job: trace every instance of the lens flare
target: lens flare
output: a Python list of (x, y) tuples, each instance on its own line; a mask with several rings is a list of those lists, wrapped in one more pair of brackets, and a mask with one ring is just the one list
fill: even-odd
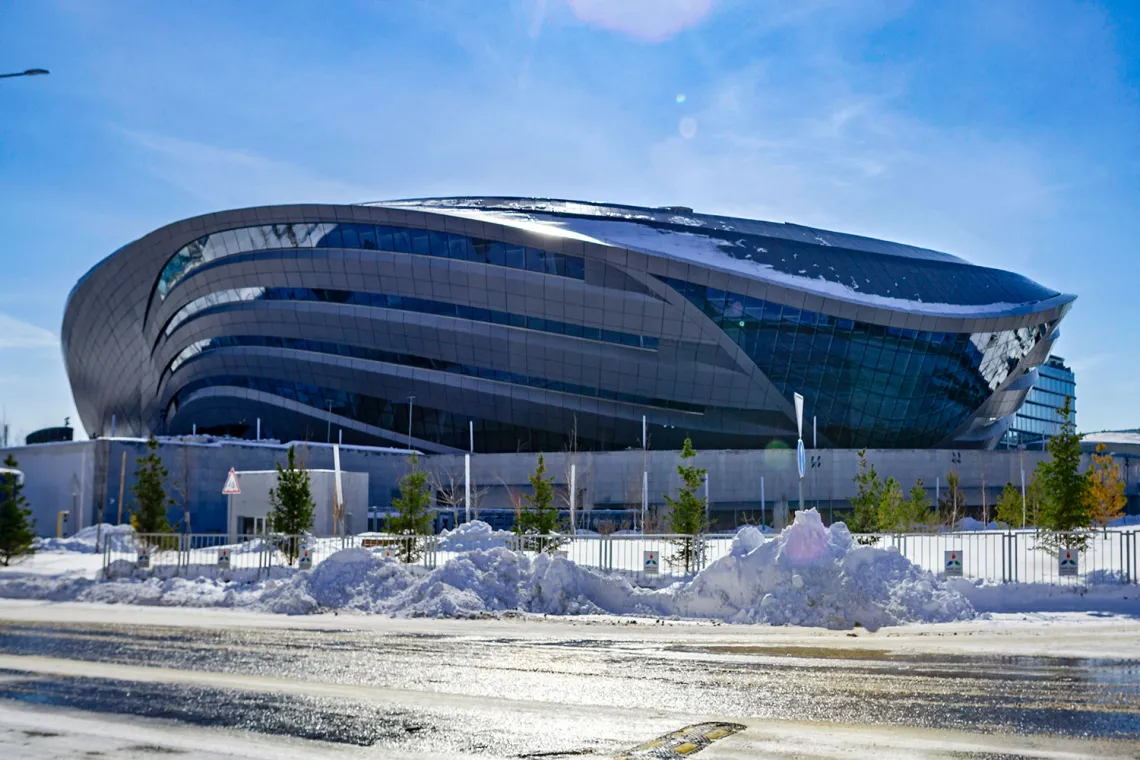
[(676, 95), (675, 100), (677, 104), (684, 104), (686, 101), (686, 96), (683, 92)]
[(685, 116), (680, 121), (678, 127), (680, 135), (685, 139), (693, 139), (697, 133), (697, 123), (696, 119), (690, 116)]

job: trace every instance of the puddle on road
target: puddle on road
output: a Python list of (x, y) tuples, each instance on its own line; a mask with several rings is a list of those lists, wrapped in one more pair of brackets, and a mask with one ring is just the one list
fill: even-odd
[(397, 743), (419, 733), (438, 729), (421, 716), (358, 702), (271, 693), (255, 693), (169, 684), (156, 684), (106, 679), (46, 677), (24, 673), (25, 678), (0, 682), (0, 698), (27, 704), (171, 720), (198, 726), (238, 729), (273, 735), (289, 735), (297, 738), (368, 747), (378, 742)]

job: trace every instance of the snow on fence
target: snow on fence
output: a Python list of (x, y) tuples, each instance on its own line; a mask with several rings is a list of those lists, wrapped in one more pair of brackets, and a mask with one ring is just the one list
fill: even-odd
[[(915, 564), (940, 576), (946, 573), (947, 552), (954, 552), (964, 578), (973, 580), (1071, 585), (1140, 582), (1140, 530), (1109, 529), (1079, 533), (1051, 533), (1028, 530), (963, 532), (928, 534), (868, 534), (855, 536), (860, 543), (881, 548), (894, 548)], [(142, 534), (116, 542), (107, 542), (103, 554), (104, 576), (151, 574), (161, 577), (184, 576), (268, 577), (292, 568), (314, 566), (341, 549), (363, 547), (398, 558), (406, 536), (368, 534), (340, 537), (261, 535), (254, 536)], [(699, 536), (622, 534), (545, 537), (490, 534), (475, 547), (450, 548), (445, 536), (419, 536), (417, 564), (433, 569), (473, 548), (502, 548), (533, 555), (543, 550), (563, 556), (579, 565), (624, 575), (637, 585), (658, 586), (690, 577), (730, 552), (733, 534), (712, 534)], [(1062, 575), (1059, 550), (1076, 545), (1074, 573)]]

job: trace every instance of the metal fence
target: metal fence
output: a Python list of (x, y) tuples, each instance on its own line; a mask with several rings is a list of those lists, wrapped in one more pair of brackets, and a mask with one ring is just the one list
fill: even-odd
[[(1027, 530), (962, 532), (927, 534), (870, 534), (854, 536), (859, 543), (896, 550), (913, 563), (941, 577), (954, 575), (973, 580), (1071, 585), (1140, 583), (1140, 530), (1111, 529), (1076, 533), (1052, 533)], [(404, 556), (409, 537), (379, 534), (333, 537), (266, 535), (251, 536), (145, 534), (116, 537), (103, 547), (104, 576), (209, 577), (248, 579), (286, 575), (294, 569), (312, 568), (339, 550), (358, 547), (399, 559)], [(565, 557), (579, 565), (622, 575), (641, 586), (659, 586), (688, 578), (731, 551), (733, 534), (711, 534), (698, 536), (621, 534), (548, 536), (486, 536), (466, 544), (438, 536), (415, 537), (415, 563), (432, 569), (470, 550), (501, 547), (532, 556), (542, 553)]]

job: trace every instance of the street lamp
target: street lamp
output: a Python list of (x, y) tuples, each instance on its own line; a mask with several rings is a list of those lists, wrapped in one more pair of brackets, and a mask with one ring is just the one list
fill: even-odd
[(412, 448), (412, 431), (413, 407), (415, 396), (410, 394), (408, 397), (409, 418), (408, 425), (408, 438), (407, 447), (410, 451)]
[(50, 73), (47, 69), (34, 68), (33, 69), (29, 69), (22, 72), (18, 72), (5, 74), (0, 74), (0, 78), (8, 78), (26, 76), (46, 75)]

